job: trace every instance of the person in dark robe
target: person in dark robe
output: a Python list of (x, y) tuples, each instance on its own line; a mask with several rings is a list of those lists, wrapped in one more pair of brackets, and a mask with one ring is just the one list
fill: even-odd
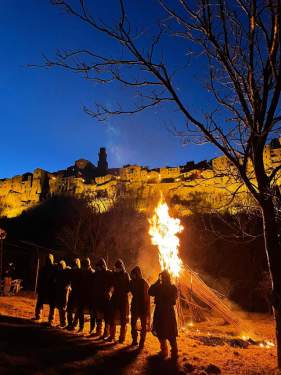
[(137, 322), (140, 318), (141, 326), (141, 330), (139, 346), (141, 350), (144, 346), (147, 329), (150, 323), (150, 297), (148, 293), (149, 286), (147, 282), (143, 279), (140, 267), (136, 266), (131, 272), (130, 291), (132, 295), (131, 308), (131, 328), (132, 342), (132, 346), (138, 345), (138, 341)]
[[(108, 338), (110, 334), (109, 329), (110, 325), (109, 318), (109, 306), (113, 284), (112, 272), (108, 268), (105, 260), (102, 258), (96, 263), (95, 272), (92, 276), (91, 295), (91, 311), (90, 330), (90, 334), (96, 337), (102, 337), (104, 339)], [(104, 330), (102, 334), (102, 323), (104, 320)], [(95, 332), (94, 332), (95, 326), (96, 328)]]
[(91, 307), (90, 298), (90, 289), (91, 281), (94, 271), (92, 267), (91, 268), (91, 263), (89, 258), (87, 258), (82, 260), (81, 264), (80, 277), (79, 287), (78, 300), (78, 309), (77, 314), (78, 312), (79, 329), (78, 333), (82, 333), (84, 329), (84, 314), (90, 314)]
[(79, 317), (78, 311), (79, 303), (80, 284), (81, 280), (81, 263), (79, 258), (75, 258), (73, 262), (72, 268), (68, 270), (69, 279), (71, 288), (70, 290), (67, 307), (67, 318), (68, 324), (66, 328), (71, 331), (75, 330), (78, 323)]
[(110, 302), (110, 335), (107, 341), (115, 342), (116, 330), (116, 326), (119, 322), (120, 326), (120, 330), (119, 343), (123, 343), (125, 341), (127, 325), (128, 321), (129, 313), (129, 304), (128, 295), (130, 288), (130, 279), (129, 275), (126, 271), (125, 266), (122, 260), (119, 258), (115, 264), (115, 269), (113, 273), (113, 293)]
[(171, 283), (171, 280), (169, 272), (165, 270), (159, 275), (158, 281), (150, 287), (148, 291), (149, 295), (154, 297), (155, 309), (154, 314), (152, 332), (159, 339), (161, 351), (160, 354), (165, 359), (168, 355), (167, 339), (170, 342), (172, 359), (177, 359), (178, 355), (177, 340), (178, 333), (175, 309), (174, 307), (176, 303), (178, 292), (176, 286)]
[(56, 274), (55, 279), (55, 308), (57, 308), (59, 312), (59, 318), (60, 322), (59, 327), (64, 328), (66, 325), (66, 309), (68, 298), (70, 286), (70, 283), (68, 275), (68, 271), (66, 266), (66, 262), (63, 260), (61, 260), (58, 265)]
[(54, 258), (53, 254), (48, 254), (45, 261), (45, 264), (39, 273), (37, 288), (37, 293), (38, 293), (36, 305), (35, 310), (35, 317), (32, 319), (36, 321), (41, 321), (41, 315), (44, 303), (49, 305), (49, 309), (48, 324), (51, 325), (54, 319), (55, 282), (55, 277), (56, 267), (54, 263)]

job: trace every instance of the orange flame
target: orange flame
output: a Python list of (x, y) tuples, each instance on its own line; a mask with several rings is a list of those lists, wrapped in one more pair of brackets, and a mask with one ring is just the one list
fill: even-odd
[(178, 251), (180, 243), (179, 239), (176, 235), (184, 229), (180, 222), (179, 218), (174, 218), (169, 215), (169, 209), (167, 203), (161, 198), (156, 208), (155, 207), (154, 215), (149, 220), (150, 225), (149, 232), (153, 244), (158, 246), (159, 252), (159, 257), (160, 265), (162, 270), (166, 270), (170, 273), (172, 277), (178, 277), (180, 273), (182, 266), (182, 262), (178, 255)]

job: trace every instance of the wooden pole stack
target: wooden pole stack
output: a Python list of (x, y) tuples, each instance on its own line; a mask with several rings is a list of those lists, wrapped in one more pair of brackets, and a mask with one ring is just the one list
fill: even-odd
[[(178, 286), (180, 293), (181, 297), (189, 307), (191, 311), (193, 316), (195, 315), (195, 320), (202, 320), (202, 316), (204, 309), (204, 307), (199, 306), (194, 300), (192, 296), (201, 301), (206, 305), (213, 311), (222, 318), (228, 323), (237, 326), (241, 325), (239, 321), (231, 310), (218, 294), (214, 290), (207, 286), (205, 282), (200, 278), (198, 274), (193, 271), (187, 266), (181, 271), (181, 275), (178, 281)], [(197, 313), (200, 315), (196, 317)]]

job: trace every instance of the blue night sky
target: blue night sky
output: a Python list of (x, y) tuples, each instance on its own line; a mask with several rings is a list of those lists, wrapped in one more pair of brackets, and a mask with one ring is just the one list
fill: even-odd
[[(189, 160), (211, 159), (218, 153), (209, 146), (182, 145), (181, 141), (168, 130), (171, 126), (180, 128), (183, 124), (179, 113), (166, 109), (154, 109), (136, 116), (112, 118), (105, 122), (99, 122), (83, 113), (82, 105), (90, 105), (97, 101), (113, 106), (117, 98), (121, 97), (125, 105), (131, 95), (115, 85), (106, 88), (84, 80), (80, 76), (58, 69), (27, 68), (26, 64), (41, 64), (43, 54), (53, 57), (56, 49), (64, 49), (93, 47), (101, 52), (116, 48), (111, 43), (100, 37), (76, 19), (65, 14), (59, 9), (51, 5), (48, 0), (2, 0), (0, 19), (1, 68), (0, 84), (1, 132), (0, 149), (1, 155), (0, 178), (9, 177), (29, 171), (39, 167), (49, 171), (53, 171), (67, 167), (80, 158), (86, 158), (96, 163), (99, 147), (103, 146), (107, 147), (109, 167), (117, 167), (126, 164), (139, 164), (151, 167), (185, 164)], [(178, 90), (188, 90), (188, 99), (197, 114), (205, 106), (208, 99), (199, 87), (198, 78), (201, 74), (201, 66), (197, 63), (190, 66), (190, 71), (181, 77)], [(159, 17), (156, 5), (150, 0), (144, 0), (140, 2), (132, 1), (138, 8), (133, 15), (137, 22), (144, 19), (143, 14), (149, 14), (149, 20)], [(101, 15), (108, 14), (116, 0), (103, 0), (98, 8)], [(175, 49), (171, 40), (165, 47), (172, 53), (174, 64), (182, 58), (181, 52)]]

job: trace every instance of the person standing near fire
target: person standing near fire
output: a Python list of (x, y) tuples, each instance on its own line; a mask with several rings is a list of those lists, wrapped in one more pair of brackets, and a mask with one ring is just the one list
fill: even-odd
[(165, 270), (159, 274), (159, 279), (148, 290), (149, 295), (154, 297), (155, 309), (153, 319), (152, 332), (159, 340), (161, 350), (160, 355), (164, 359), (168, 356), (168, 352), (167, 339), (171, 346), (171, 358), (176, 361), (178, 357), (177, 339), (178, 333), (176, 315), (174, 306), (175, 306), (178, 294), (176, 286), (172, 284), (170, 274)]
[(81, 276), (81, 263), (79, 258), (75, 258), (73, 262), (72, 268), (68, 270), (70, 284), (71, 286), (68, 302), (67, 307), (67, 318), (68, 324), (66, 328), (71, 331), (75, 330), (76, 327), (78, 323), (79, 317), (78, 309), (79, 301), (80, 288)]
[(115, 342), (116, 329), (116, 325), (120, 322), (120, 330), (119, 343), (123, 343), (125, 341), (127, 325), (128, 321), (129, 313), (129, 304), (128, 295), (130, 288), (130, 280), (129, 275), (126, 271), (125, 266), (122, 260), (118, 259), (115, 264), (115, 268), (113, 274), (113, 293), (110, 302), (110, 335), (107, 341)]
[(132, 346), (138, 346), (138, 341), (137, 322), (140, 318), (141, 326), (141, 331), (139, 344), (139, 348), (143, 350), (146, 336), (147, 328), (150, 324), (150, 297), (148, 293), (149, 286), (147, 282), (143, 279), (141, 270), (139, 266), (136, 266), (130, 273), (131, 278), (130, 285), (130, 291), (132, 295), (131, 308), (131, 328), (132, 342)]
[(60, 322), (59, 327), (64, 328), (66, 324), (66, 309), (68, 297), (69, 293), (70, 283), (68, 279), (68, 272), (65, 260), (61, 260), (58, 265), (55, 278), (55, 308), (57, 308), (59, 312), (59, 318)]
[(44, 303), (49, 305), (49, 309), (48, 324), (51, 325), (53, 321), (54, 317), (55, 288), (55, 278), (56, 266), (54, 263), (54, 257), (51, 253), (46, 256), (45, 265), (40, 271), (38, 281), (37, 291), (38, 295), (35, 310), (35, 317), (32, 319), (36, 321), (41, 321), (41, 315)]
[(78, 311), (79, 329), (78, 333), (83, 333), (84, 327), (84, 314), (90, 314), (91, 306), (91, 302), (89, 296), (89, 288), (94, 271), (92, 267), (91, 266), (91, 262), (89, 258), (85, 258), (87, 259), (82, 259), (81, 265), (80, 276), (79, 288), (78, 299)]
[[(101, 337), (101, 335), (103, 339), (109, 338), (110, 333), (109, 308), (111, 293), (113, 286), (113, 274), (107, 267), (105, 259), (101, 258), (96, 264), (94, 273), (92, 276), (92, 280), (90, 292), (91, 294), (91, 304), (90, 335), (97, 337)], [(104, 320), (104, 329), (102, 334), (102, 320)], [(94, 333), (95, 326), (96, 328)]]

